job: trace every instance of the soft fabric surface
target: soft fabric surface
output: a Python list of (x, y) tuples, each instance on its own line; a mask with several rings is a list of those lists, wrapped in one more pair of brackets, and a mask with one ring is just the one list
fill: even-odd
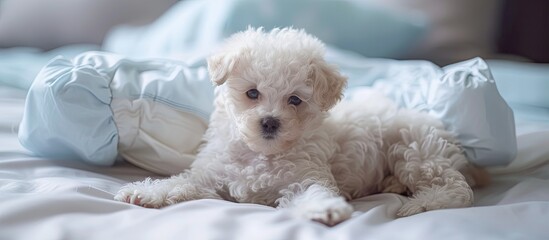
[(178, 3), (150, 26), (142, 27), (120, 27), (115, 29), (106, 37), (104, 45), (106, 50), (133, 57), (167, 57), (183, 59), (206, 55), (223, 40), (236, 32), (244, 30), (249, 26), (256, 27), (264, 26), (268, 30), (275, 27), (282, 28), (292, 26), (305, 29), (326, 43), (370, 57), (395, 58), (410, 50), (425, 32), (425, 22), (423, 17), (392, 10), (363, 2), (352, 1), (326, 0), (319, 1), (311, 0), (270, 0), (258, 2), (253, 0), (227, 0), (223, 1), (209, 0), (191, 0)]
[(405, 218), (395, 219), (396, 211), (406, 199), (395, 194), (379, 194), (356, 200), (352, 203), (357, 210), (349, 221), (331, 228), (318, 223), (296, 219), (289, 212), (258, 205), (232, 203), (223, 201), (201, 200), (184, 203), (163, 209), (147, 209), (114, 201), (112, 197), (122, 184), (155, 175), (127, 163), (119, 162), (113, 167), (93, 167), (82, 162), (32, 157), (17, 143), (17, 126), (22, 117), (25, 92), (6, 88), (0, 89), (0, 239), (234, 239), (445, 239), (449, 237), (457, 239), (545, 239), (549, 232), (546, 225), (549, 208), (549, 149), (545, 146), (549, 139), (549, 114), (540, 110), (524, 116), (522, 110), (515, 109), (518, 118), (517, 137), (519, 149), (517, 159), (508, 167), (490, 170), (495, 174), (491, 186), (476, 191), (475, 206), (471, 208), (434, 211)]
[(514, 104), (523, 104), (545, 108), (549, 108), (549, 94), (547, 94), (547, 90), (549, 90), (549, 64), (521, 62), (516, 62), (501, 60), (492, 60), (487, 63), (493, 71), (495, 77), (498, 81), (498, 89), (508, 102)]
[(97, 45), (68, 45), (56, 49), (45, 52), (37, 48), (23, 47), (0, 49), (0, 85), (15, 87), (22, 89), (28, 89), (31, 85), (36, 76), (42, 67), (46, 65), (51, 59), (59, 55), (61, 55), (67, 58), (72, 58), (83, 52), (98, 50), (101, 48)]
[(66, 159), (76, 159), (103, 166), (111, 166), (119, 155), (131, 162), (146, 169), (166, 175), (178, 173), (190, 166), (207, 125), (208, 119), (213, 107), (213, 87), (209, 80), (205, 64), (198, 64), (194, 67), (178, 62), (163, 59), (134, 61), (119, 55), (102, 52), (89, 52), (80, 55), (71, 60), (60, 57), (54, 58), (39, 72), (28, 94), (26, 108), (19, 135), (21, 143), (36, 155)]

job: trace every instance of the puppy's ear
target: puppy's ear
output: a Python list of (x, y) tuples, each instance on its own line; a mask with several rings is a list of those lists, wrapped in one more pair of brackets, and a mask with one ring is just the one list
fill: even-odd
[(236, 52), (229, 51), (231, 52), (223, 52), (210, 56), (207, 61), (208, 65), (208, 69), (212, 83), (219, 86), (223, 84), (227, 79), (229, 74), (234, 71), (238, 62), (239, 57), (240, 53)]
[(311, 61), (309, 72), (309, 79), (311, 79), (313, 83), (313, 100), (320, 106), (322, 111), (327, 111), (333, 107), (341, 99), (343, 94), (343, 90), (347, 83), (347, 78), (339, 73), (338, 69), (334, 66), (328, 64), (323, 60), (319, 59), (315, 59)]

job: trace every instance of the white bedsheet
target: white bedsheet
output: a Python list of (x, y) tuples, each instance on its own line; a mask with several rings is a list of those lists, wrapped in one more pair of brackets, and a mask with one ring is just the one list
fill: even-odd
[(395, 214), (406, 198), (392, 194), (374, 195), (353, 201), (356, 211), (350, 220), (331, 228), (317, 223), (295, 218), (290, 212), (259, 205), (234, 203), (216, 200), (201, 200), (182, 203), (162, 209), (148, 209), (114, 201), (113, 195), (121, 185), (130, 181), (140, 180), (152, 174), (129, 164), (120, 161), (113, 167), (94, 167), (81, 162), (38, 158), (30, 156), (19, 144), (16, 137), (17, 127), (22, 115), (24, 92), (14, 89), (0, 88), (0, 239), (325, 239), (547, 239), (549, 232), (549, 122), (534, 120), (530, 121), (518, 112), (518, 158), (509, 167), (492, 170), (495, 178), (490, 186), (476, 191), (475, 207), (470, 208), (433, 211), (405, 218), (395, 218)]

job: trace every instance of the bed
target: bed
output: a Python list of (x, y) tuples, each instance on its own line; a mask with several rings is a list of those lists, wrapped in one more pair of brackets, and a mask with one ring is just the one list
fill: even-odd
[[(517, 147), (517, 155), (509, 165), (489, 167), (493, 182), (486, 187), (475, 190), (474, 206), (470, 208), (438, 210), (398, 219), (395, 214), (407, 197), (394, 194), (377, 194), (351, 201), (355, 209), (352, 219), (332, 227), (296, 218), (287, 210), (280, 210), (260, 205), (236, 203), (217, 200), (199, 200), (182, 203), (161, 209), (149, 209), (114, 201), (113, 196), (123, 184), (149, 177), (158, 178), (163, 176), (143, 169), (120, 158), (111, 166), (98, 166), (72, 159), (62, 159), (37, 156), (22, 146), (18, 138), (19, 124), (23, 118), (27, 91), (37, 72), (54, 56), (61, 55), (70, 58), (79, 53), (92, 50), (105, 50), (143, 59), (153, 57), (195, 59), (205, 55), (206, 41), (198, 45), (188, 39), (178, 39), (189, 44), (169, 45), (175, 37), (167, 20), (183, 10), (172, 10), (148, 28), (123, 27), (112, 32), (103, 45), (71, 45), (46, 52), (25, 48), (1, 49), (0, 57), (0, 239), (264, 239), (547, 239), (549, 231), (549, 99), (546, 94), (549, 89), (549, 65), (505, 60), (487, 60), (499, 91), (514, 112)], [(408, 45), (404, 42), (394, 41), (389, 49), (376, 49), (372, 56), (392, 58)], [(395, 29), (407, 29), (407, 42), (421, 32), (422, 21), (418, 20), (410, 26), (403, 26), (401, 22), (393, 22)], [(178, 9), (197, 9), (204, 6), (179, 4)], [(214, 44), (222, 35), (205, 37)], [(332, 39), (334, 45), (350, 43)], [(353, 52), (368, 52), (373, 50), (363, 48)], [(128, 37), (137, 40), (127, 45)], [(211, 22), (204, 22), (208, 26), (218, 26)], [(365, 38), (360, 41), (377, 41)]]

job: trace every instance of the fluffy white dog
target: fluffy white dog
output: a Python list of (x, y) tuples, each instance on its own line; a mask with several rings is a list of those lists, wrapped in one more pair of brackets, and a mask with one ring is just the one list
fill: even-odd
[(478, 172), (470, 165), (452, 135), (445, 130), (441, 122), (423, 113), (410, 110), (400, 110), (389, 100), (375, 93), (355, 101), (345, 101), (334, 107), (341, 98), (347, 79), (324, 60), (324, 45), (317, 39), (300, 30), (285, 28), (265, 32), (261, 29), (250, 29), (232, 36), (221, 51), (207, 60), (212, 82), (217, 85), (215, 109), (202, 146), (191, 169), (168, 179), (143, 181), (129, 184), (120, 189), (114, 199), (142, 206), (155, 208), (196, 199), (223, 199), (238, 202), (254, 203), (290, 209), (299, 216), (332, 225), (348, 219), (354, 208), (346, 201), (371, 194), (383, 192), (410, 194), (411, 198), (398, 212), (398, 216), (406, 216), (430, 210), (471, 206), (473, 199), (472, 187)]

